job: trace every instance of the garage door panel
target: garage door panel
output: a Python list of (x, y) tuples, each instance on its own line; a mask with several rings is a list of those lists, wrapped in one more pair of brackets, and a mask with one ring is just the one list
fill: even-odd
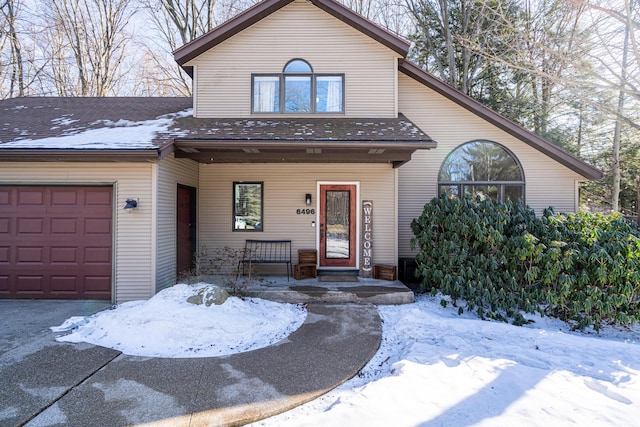
[(74, 207), (78, 205), (78, 197), (79, 193), (75, 190), (69, 189), (57, 189), (52, 191), (51, 204), (52, 207), (63, 206), (61, 207), (66, 207), (70, 206)]
[(78, 256), (78, 252), (79, 252), (77, 247), (50, 247), (50, 255), (49, 257), (51, 264), (59, 264), (74, 265), (78, 265), (80, 261)]
[(45, 230), (44, 222), (44, 218), (17, 218), (17, 225), (16, 229), (18, 237), (22, 234), (43, 234)]
[(73, 298), (110, 299), (112, 283), (112, 232), (113, 226), (112, 187), (52, 186), (0, 186), (0, 264), (1, 268), (0, 283), (0, 298)]
[(6, 246), (0, 246), (0, 265), (8, 265), (11, 261), (10, 257), (11, 253), (10, 247)]
[(4, 188), (0, 188), (0, 206), (6, 207), (11, 205), (11, 199), (12, 191), (9, 189)]
[(45, 290), (45, 275), (17, 275), (16, 285), (17, 283), (16, 289), (18, 293), (40, 294), (44, 294)]
[(84, 259), (86, 264), (111, 264), (111, 251), (105, 248), (101, 247), (89, 247), (84, 249)]
[(11, 222), (10, 218), (9, 218), (4, 217), (0, 218), (0, 236), (7, 236), (10, 234), (11, 228)]
[(45, 189), (28, 188), (24, 187), (25, 188), (19, 188), (17, 194), (17, 206), (43, 206), (45, 201)]
[(110, 276), (89, 276), (85, 278), (84, 283), (84, 287), (85, 293), (91, 293), (95, 295), (104, 294), (110, 293), (111, 285), (111, 280)]
[(85, 207), (91, 207), (95, 206), (98, 207), (112, 207), (112, 197), (111, 188), (95, 188), (90, 191), (85, 192)]
[(58, 276), (52, 275), (50, 278), (51, 288), (51, 292), (58, 293), (77, 294), (79, 291), (78, 280), (77, 276)]
[(44, 264), (44, 248), (40, 247), (17, 247), (16, 254), (16, 264), (42, 265)]
[(51, 218), (50, 222), (50, 226), (51, 234), (56, 235), (75, 235), (79, 232), (78, 225), (78, 218)]
[(111, 235), (111, 230), (112, 222), (111, 218), (89, 218), (84, 221), (85, 226), (86, 234), (91, 235)]

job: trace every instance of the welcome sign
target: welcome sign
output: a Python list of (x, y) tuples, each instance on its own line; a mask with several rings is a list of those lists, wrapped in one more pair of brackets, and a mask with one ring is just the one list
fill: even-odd
[(369, 200), (364, 200), (362, 203), (362, 247), (361, 266), (359, 275), (362, 277), (368, 278), (372, 277), (373, 265), (372, 261), (373, 255), (373, 241), (372, 237), (373, 227), (373, 202)]

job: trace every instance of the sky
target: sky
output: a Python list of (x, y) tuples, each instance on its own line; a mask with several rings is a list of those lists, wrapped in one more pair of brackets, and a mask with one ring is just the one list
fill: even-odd
[[(396, 306), (379, 306), (383, 335), (380, 349), (358, 375), (332, 391), (309, 403), (279, 415), (254, 423), (252, 427), (291, 426), (472, 426), (634, 426), (640, 418), (640, 326), (625, 328), (605, 327), (600, 333), (572, 331), (567, 324), (553, 318), (525, 315), (534, 322), (522, 327), (496, 321), (481, 320), (472, 313), (457, 314), (457, 308), (440, 306), (440, 297), (422, 295), (412, 304)], [(304, 322), (307, 313), (302, 306), (248, 298), (244, 300), (233, 297), (221, 305), (199, 306), (187, 303), (185, 299), (207, 285), (175, 285), (146, 301), (129, 302), (89, 317), (72, 318), (56, 329), (61, 336), (58, 341), (86, 342), (115, 348), (125, 353), (161, 357), (207, 357), (260, 348), (284, 338)], [(153, 350), (141, 354), (140, 339), (144, 335), (150, 339), (144, 346)], [(173, 318), (181, 320), (174, 327)]]

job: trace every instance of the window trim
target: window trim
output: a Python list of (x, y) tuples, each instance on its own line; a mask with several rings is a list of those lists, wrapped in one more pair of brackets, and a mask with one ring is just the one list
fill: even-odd
[[(522, 201), (526, 204), (526, 179), (524, 169), (518, 157), (508, 148), (502, 144), (491, 140), (479, 139), (468, 141), (452, 149), (447, 155), (442, 162), (438, 173), (437, 196), (440, 197), (443, 195), (442, 190), (443, 187), (457, 187), (458, 193), (458, 197), (464, 196), (465, 187), (480, 185), (494, 186), (498, 188), (498, 201), (505, 202), (505, 190), (507, 186), (520, 186), (522, 189)], [(501, 180), (493, 181), (441, 181), (440, 178), (443, 168), (450, 157), (454, 152), (471, 143), (489, 143), (500, 147), (515, 161), (519, 168), (520, 173), (522, 177), (522, 181), (505, 181)]]
[[(232, 187), (232, 232), (264, 232), (264, 220), (265, 216), (264, 209), (264, 181), (234, 181)], [(257, 229), (248, 229), (236, 228), (236, 217), (241, 215), (237, 215), (236, 208), (236, 187), (239, 185), (260, 185), (260, 219), (261, 227)]]
[[(301, 58), (294, 58), (287, 62), (283, 68), (281, 73), (251, 73), (251, 114), (272, 114), (295, 115), (307, 114), (328, 115), (345, 115), (345, 73), (317, 73), (313, 71), (313, 68), (309, 62)], [(311, 82), (310, 95), (311, 107), (309, 112), (289, 112), (285, 111), (286, 105), (286, 90), (285, 77), (310, 77)], [(317, 83), (318, 77), (340, 77), (341, 81), (341, 111), (317, 111)], [(277, 111), (257, 111), (255, 103), (255, 77), (275, 77), (279, 79), (279, 102)], [(285, 72), (287, 66), (295, 61), (304, 61), (309, 67), (312, 72)]]

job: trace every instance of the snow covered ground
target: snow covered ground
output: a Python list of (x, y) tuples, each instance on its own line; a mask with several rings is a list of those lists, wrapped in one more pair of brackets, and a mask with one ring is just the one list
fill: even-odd
[(55, 338), (62, 342), (85, 342), (115, 349), (129, 355), (156, 357), (208, 357), (232, 354), (264, 347), (281, 340), (300, 327), (306, 317), (306, 310), (295, 304), (284, 304), (258, 299), (230, 297), (223, 305), (197, 305), (187, 302), (187, 298), (194, 295), (207, 284), (179, 284), (162, 291), (149, 300), (129, 302), (88, 317), (75, 317), (68, 319), (61, 326), (51, 328), (53, 332), (69, 333)]
[[(640, 421), (640, 326), (631, 329), (607, 328), (599, 334), (587, 332), (571, 332), (563, 322), (547, 318), (533, 317), (534, 323), (521, 327), (493, 321), (481, 321), (471, 313), (458, 316), (457, 309), (440, 307), (439, 298), (420, 296), (413, 305), (379, 307), (383, 323), (383, 341), (379, 351), (359, 375), (326, 395), (291, 411), (253, 424), (257, 426), (418, 426), (636, 426)], [(63, 340), (81, 339), (79, 334), (88, 326), (87, 342), (109, 346), (108, 341), (116, 341), (114, 331), (122, 329), (129, 335), (137, 333), (138, 328), (147, 328), (143, 335), (155, 335), (166, 329), (173, 330), (161, 338), (162, 347), (200, 348), (201, 340), (222, 346), (242, 335), (242, 345), (235, 343), (226, 345), (227, 351), (245, 351), (254, 340), (260, 347), (298, 327), (305, 315), (299, 306), (257, 300), (230, 300), (220, 306), (194, 306), (183, 301), (189, 290), (179, 285), (145, 302), (128, 303), (88, 319), (77, 319), (71, 322), (82, 325)], [(109, 320), (99, 327), (90, 325), (102, 316)], [(269, 329), (274, 322), (285, 326), (276, 331)], [(190, 353), (196, 356), (206, 355), (203, 349)], [(171, 324), (174, 318), (182, 319), (174, 329)], [(139, 310), (142, 317), (133, 316)]]

